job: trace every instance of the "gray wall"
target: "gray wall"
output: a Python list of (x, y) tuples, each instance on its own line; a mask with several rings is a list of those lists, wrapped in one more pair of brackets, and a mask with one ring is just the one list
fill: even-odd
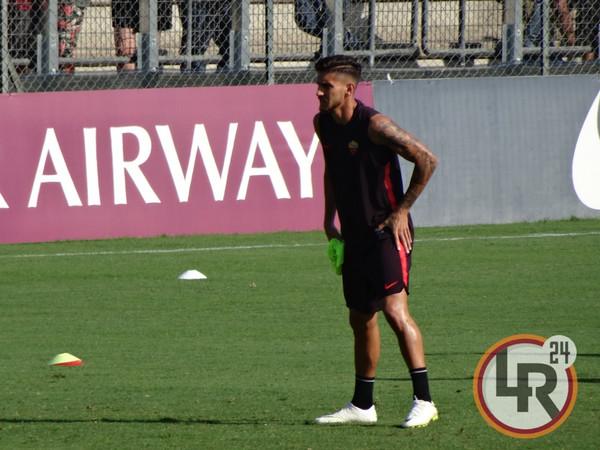
[[(421, 226), (503, 223), (555, 219), (600, 217), (600, 211), (589, 208), (582, 204), (574, 191), (571, 172), (575, 145), (585, 118), (600, 88), (600, 80), (593, 76), (572, 77), (491, 78), (428, 80), (397, 80), (393, 84), (387, 81), (374, 83), (374, 103), (376, 108), (427, 144), (440, 158), (440, 164), (432, 180), (413, 208), (415, 223)], [(406, 185), (413, 166), (403, 160), (403, 170)]]

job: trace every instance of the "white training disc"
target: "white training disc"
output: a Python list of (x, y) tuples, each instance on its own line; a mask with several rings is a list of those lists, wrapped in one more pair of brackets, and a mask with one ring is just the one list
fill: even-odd
[(206, 279), (207, 277), (203, 274), (196, 270), (188, 270), (182, 274), (178, 277), (178, 279), (189, 280)]

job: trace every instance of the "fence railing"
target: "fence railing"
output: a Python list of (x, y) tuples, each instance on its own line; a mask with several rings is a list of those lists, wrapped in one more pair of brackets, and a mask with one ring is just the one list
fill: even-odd
[(337, 53), (350, 53), (364, 61), (366, 79), (538, 74), (545, 75), (599, 73), (598, 48), (600, 13), (596, 0), (264, 0), (164, 0), (114, 1), (1, 0), (1, 92), (85, 89), (104, 89), (126, 87), (227, 85), (259, 83), (267, 84), (304, 82), (312, 78), (312, 63), (321, 56)]

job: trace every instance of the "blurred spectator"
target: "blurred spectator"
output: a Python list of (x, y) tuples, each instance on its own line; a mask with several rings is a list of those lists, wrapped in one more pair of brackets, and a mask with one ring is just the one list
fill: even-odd
[[(77, 43), (78, 36), (80, 32), (83, 20), (85, 9), (91, 2), (91, 0), (77, 0), (70, 2), (58, 3), (58, 27), (59, 49), (59, 57), (74, 57), (76, 53)], [(62, 72), (70, 73), (74, 73), (74, 66), (71, 64), (63, 64), (58, 67)]]
[[(121, 0), (112, 0), (111, 5), (112, 25), (114, 29), (115, 44), (117, 56), (124, 56), (129, 57), (129, 61), (124, 63), (117, 63), (117, 70), (123, 71), (136, 70), (137, 54), (136, 32), (139, 32), (140, 22), (140, 6), (139, 1)], [(172, 1), (168, 0), (158, 0), (157, 25), (158, 32), (168, 30), (172, 28), (171, 9)]]
[[(180, 49), (181, 55), (187, 55), (188, 51), (193, 56), (204, 55), (209, 46), (212, 38), (218, 48), (220, 59), (217, 65), (217, 71), (225, 69), (228, 65), (230, 57), (229, 37), (232, 27), (232, 0), (178, 0), (174, 3), (178, 5), (183, 30)], [(189, 71), (199, 73), (205, 72), (206, 63), (202, 61), (193, 61), (189, 65), (187, 61), (181, 64), (181, 72)]]
[(578, 10), (577, 17), (577, 35), (581, 45), (591, 45), (592, 52), (587, 52), (582, 55), (582, 61), (587, 62), (592, 62), (600, 57), (599, 29), (600, 25), (600, 0), (576, 0), (576, 5)]
[[(9, 11), (9, 47), (14, 58), (26, 58), (30, 60), (28, 67), (33, 69), (37, 62), (37, 35), (43, 33), (46, 24), (48, 8), (47, 0), (13, 0), (8, 3)], [(91, 0), (75, 0), (68, 2), (58, 2), (56, 30), (58, 37), (58, 57), (75, 57), (78, 36), (80, 31), (85, 9), (89, 5)], [(73, 73), (75, 67), (71, 64), (62, 64), (59, 68), (62, 72)]]
[[(35, 54), (35, 35), (30, 31), (33, 29), (32, 8), (31, 0), (9, 0), (7, 5), (8, 9), (8, 47), (11, 57), (15, 59), (32, 59)], [(26, 72), (28, 69), (28, 65), (17, 65), (18, 72)]]
[[(567, 0), (552, 0), (551, 3), (552, 8), (551, 23), (556, 25), (559, 28), (566, 45), (572, 46), (575, 45), (575, 40), (574, 23), (568, 5)], [(542, 6), (543, 0), (535, 0), (530, 18), (524, 32), (524, 39), (523, 43), (525, 47), (537, 47), (541, 46), (543, 34), (543, 27)]]
[[(331, 16), (331, 11), (327, 5), (325, 0), (294, 0), (294, 17), (296, 24), (301, 30), (310, 35), (321, 39), (321, 46), (315, 57), (317, 60), (323, 53), (323, 42), (322, 40), (324, 27), (326, 28)], [(368, 41), (362, 41), (355, 36), (344, 26), (344, 41), (343, 45), (345, 50), (358, 50), (368, 48)], [(344, 17), (351, 0), (343, 0), (343, 5)]]

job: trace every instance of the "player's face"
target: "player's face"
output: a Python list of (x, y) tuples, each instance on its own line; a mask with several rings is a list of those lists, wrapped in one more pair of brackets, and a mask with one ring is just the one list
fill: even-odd
[(348, 97), (348, 94), (352, 92), (352, 83), (348, 76), (335, 72), (319, 73), (317, 80), (317, 97), (319, 101), (319, 112), (332, 112), (342, 107), (342, 106)]

